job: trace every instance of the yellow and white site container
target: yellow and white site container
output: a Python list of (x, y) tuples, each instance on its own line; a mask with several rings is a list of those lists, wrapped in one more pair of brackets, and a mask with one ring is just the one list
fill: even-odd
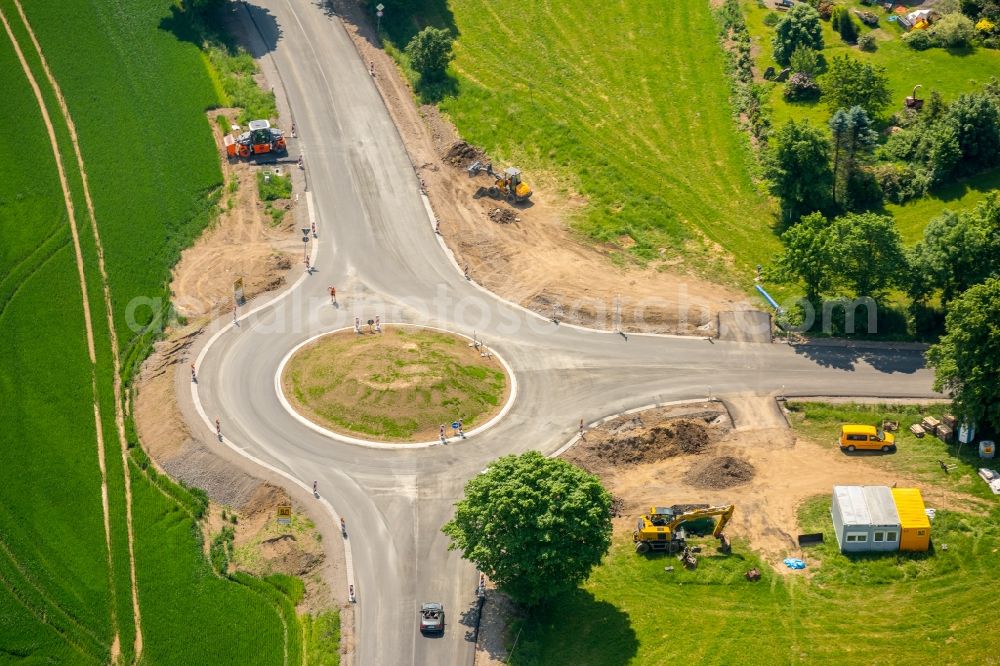
[(929, 550), (930, 536), (930, 522), (925, 510), (925, 506), (919, 489), (911, 488), (891, 488), (901, 527), (899, 551), (923, 552)]

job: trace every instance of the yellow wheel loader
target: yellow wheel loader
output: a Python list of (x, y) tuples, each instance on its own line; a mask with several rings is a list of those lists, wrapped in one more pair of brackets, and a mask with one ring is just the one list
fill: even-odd
[(732, 517), (735, 507), (731, 504), (722, 506), (672, 507), (651, 507), (648, 513), (639, 518), (633, 536), (636, 552), (641, 554), (653, 551), (663, 551), (671, 553), (682, 551), (686, 545), (686, 531), (681, 527), (684, 523), (718, 515), (718, 520), (712, 533), (720, 542), (722, 552), (727, 553), (731, 552), (731, 544), (723, 531)]
[(494, 183), (488, 190), (491, 197), (498, 199), (504, 199), (516, 203), (522, 203), (528, 200), (533, 193), (532, 188), (522, 181), (520, 170), (514, 167), (509, 167), (501, 173), (496, 172), (490, 163), (484, 164), (480, 161), (476, 161), (466, 169), (472, 178), (482, 172), (484, 172), (494, 179)]

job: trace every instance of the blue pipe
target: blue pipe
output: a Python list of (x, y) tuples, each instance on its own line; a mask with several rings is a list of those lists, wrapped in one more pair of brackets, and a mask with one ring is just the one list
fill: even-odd
[(758, 291), (768, 302), (776, 311), (780, 312), (780, 308), (776, 301), (758, 284), (755, 286)]

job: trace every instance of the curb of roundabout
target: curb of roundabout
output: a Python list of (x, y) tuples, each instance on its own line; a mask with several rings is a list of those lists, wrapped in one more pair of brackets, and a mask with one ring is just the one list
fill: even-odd
[[(384, 442), (353, 437), (329, 430), (310, 420), (296, 411), (286, 397), (281, 385), (281, 377), (285, 367), (294, 354), (307, 345), (325, 336), (345, 331), (351, 331), (354, 327), (344, 327), (317, 334), (303, 341), (291, 349), (282, 359), (275, 374), (274, 381), (275, 392), (283, 408), (299, 422), (314, 431), (328, 438), (350, 444), (373, 449), (417, 449), (443, 445), (439, 440), (424, 442)], [(513, 370), (502, 356), (491, 349), (491, 353), (503, 367), (509, 382), (510, 389), (508, 398), (501, 410), (488, 421), (466, 433), (466, 438), (471, 438), (495, 425), (507, 414), (512, 407), (517, 396), (518, 384)], [(383, 326), (396, 325), (435, 331), (457, 336), (474, 343), (474, 339), (466, 335), (442, 328), (408, 323), (393, 324), (386, 321)]]

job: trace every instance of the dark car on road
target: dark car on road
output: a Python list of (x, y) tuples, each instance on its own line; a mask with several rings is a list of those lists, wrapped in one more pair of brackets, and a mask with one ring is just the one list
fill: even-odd
[(422, 604), (420, 614), (420, 629), (423, 634), (441, 634), (444, 632), (445, 620), (445, 615), (442, 603), (431, 602)]

